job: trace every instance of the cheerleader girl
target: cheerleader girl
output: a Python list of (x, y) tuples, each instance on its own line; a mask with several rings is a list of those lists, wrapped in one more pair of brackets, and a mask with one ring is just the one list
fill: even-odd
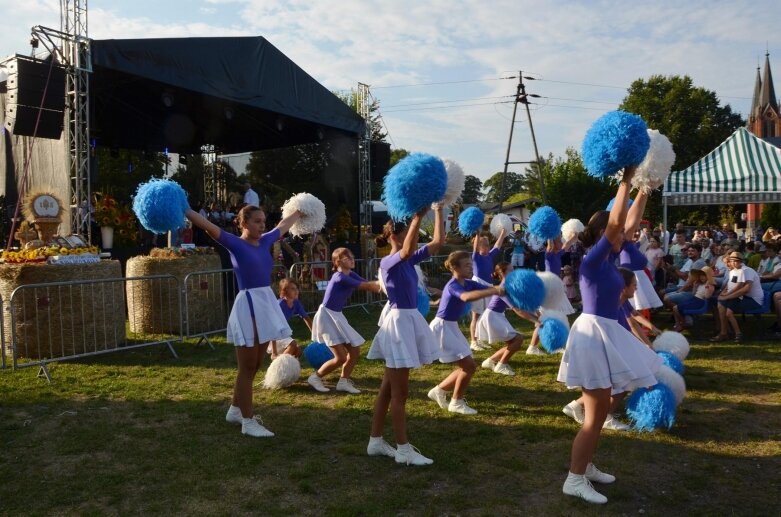
[(292, 332), (270, 287), (272, 263), (271, 249), (274, 243), (281, 238), (302, 215), (297, 211), (284, 219), (271, 231), (264, 234), (266, 215), (258, 206), (248, 205), (240, 210), (236, 220), (242, 235), (236, 236), (227, 232), (191, 209), (187, 210), (186, 217), (229, 251), (240, 292), (236, 296), (227, 325), (227, 340), (235, 345), (238, 367), (231, 406), (226, 415), (226, 421), (241, 425), (243, 434), (255, 437), (271, 437), (275, 435), (262, 425), (258, 416), (253, 416), (252, 389), (254, 378), (262, 362), (269, 342), (290, 337)]
[[(473, 240), (473, 246), (472, 261), (474, 273), (472, 280), (477, 282), (487, 287), (491, 285), (494, 262), (500, 254), (500, 250), (506, 236), (503, 227), (493, 247), (489, 249), (489, 242), (487, 237), (476, 234)], [(477, 321), (486, 307), (486, 302), (481, 298), (476, 300), (472, 304), (472, 318), (470, 324), (471, 350), (476, 351), (483, 351), (487, 348), (479, 343), (476, 336)]]
[[(622, 247), (619, 259), (620, 266), (632, 270), (637, 278), (637, 286), (635, 293), (630, 302), (635, 309), (642, 310), (661, 307), (663, 303), (654, 289), (650, 276), (646, 271), (648, 260), (644, 253), (640, 251), (640, 243), (632, 240), (641, 223), (638, 219), (635, 226), (627, 228), (625, 235), (625, 243)], [(648, 200), (648, 194), (641, 191), (636, 197), (632, 206), (639, 204), (637, 208), (642, 215)]]
[[(279, 305), (287, 322), (294, 316), (298, 316), (305, 322), (311, 333), (312, 325), (312, 320), (309, 316), (299, 298), (300, 289), (298, 283), (294, 280), (287, 278), (283, 278), (279, 283), (278, 287), (280, 292)], [(268, 350), (273, 360), (281, 354), (285, 353), (298, 358), (301, 354), (301, 350), (298, 346), (297, 342), (291, 337), (271, 341)]]
[(625, 283), (620, 299), (621, 307), (621, 314), (619, 319), (619, 323), (632, 333), (649, 348), (653, 346), (645, 332), (641, 329), (640, 325), (644, 326), (654, 335), (658, 335), (662, 332), (635, 309), (631, 302), (636, 293), (637, 283), (635, 272), (627, 268), (620, 267), (619, 270)]
[(331, 253), (334, 273), (327, 286), (323, 301), (315, 315), (312, 329), (312, 341), (325, 343), (334, 355), (333, 359), (327, 361), (314, 373), (308, 379), (308, 383), (319, 392), (331, 391), (322, 382), (323, 377), (341, 365), (341, 374), (335, 390), (354, 394), (360, 393), (350, 377), (360, 355), (360, 346), (366, 341), (349, 324), (342, 312), (343, 307), (355, 289), (379, 292), (378, 282), (368, 282), (353, 271), (355, 260), (351, 251), (346, 248), (338, 248)]
[[(457, 363), (457, 368), (442, 381), (428, 392), (428, 397), (435, 402), (443, 409), (465, 415), (478, 414), (476, 410), (467, 405), (464, 395), (476, 368), (469, 345), (459, 329), (458, 320), (466, 307), (466, 303), (475, 301), (494, 295), (504, 295), (503, 286), (493, 286), (486, 288), (482, 284), (472, 280), (473, 272), (472, 261), (467, 251), (456, 251), (449, 254), (444, 266), (454, 275), (444, 288), (436, 316), (429, 325), (440, 348), (440, 363)], [(447, 395), (452, 391), (452, 399)]]
[[(536, 316), (511, 306), (511, 302), (504, 296), (494, 295), (490, 300), (486, 309), (480, 317), (477, 330), (478, 338), (491, 344), (503, 341), (506, 345), (484, 361), (481, 366), (492, 370), (496, 373), (510, 376), (514, 376), (516, 372), (508, 365), (510, 359), (521, 347), (523, 339), (522, 335), (515, 330), (505, 316), (505, 311), (510, 308), (519, 316), (537, 325), (538, 321)], [(503, 285), (505, 277), (514, 269), (512, 264), (505, 262), (501, 262), (495, 266), (493, 277)]]
[[(374, 406), (370, 438), (366, 452), (371, 456), (392, 456), (397, 463), (412, 465), (429, 465), (434, 461), (424, 456), (409, 443), (407, 434), (406, 411), (410, 368), (416, 368), (431, 363), (439, 357), (439, 349), (432, 333), (423, 317), (417, 309), (417, 276), (414, 265), (436, 253), (444, 243), (444, 230), (441, 207), (436, 204), (434, 235), (432, 241), (418, 249), (417, 245), (421, 220), (426, 210), (420, 212), (413, 217), (408, 228), (405, 224), (386, 222), (383, 233), (376, 241), (378, 247), (391, 243), (391, 254), (381, 259), (380, 270), (389, 300), (389, 310), (384, 317), (367, 355), (367, 359), (385, 359), (385, 368), (383, 378)], [(395, 450), (383, 438), (385, 417), (389, 407), (397, 446)]]
[(594, 489), (590, 482), (613, 483), (616, 477), (599, 471), (592, 462), (602, 427), (610, 408), (611, 391), (618, 393), (656, 384), (655, 373), (662, 361), (618, 323), (620, 294), (624, 287), (624, 282), (615, 264), (624, 236), (625, 228), (643, 213), (630, 212), (630, 221), (627, 221), (627, 204), (635, 167), (627, 167), (620, 181), (614, 204), (610, 212), (600, 211), (593, 215), (580, 238), (588, 251), (580, 267), (580, 283), (583, 302), (583, 312), (573, 323), (559, 369), (558, 380), (571, 389), (581, 388), (583, 395), (584, 421), (572, 444), (570, 471), (562, 489), (565, 494), (580, 497), (589, 502), (603, 504), (608, 499)]

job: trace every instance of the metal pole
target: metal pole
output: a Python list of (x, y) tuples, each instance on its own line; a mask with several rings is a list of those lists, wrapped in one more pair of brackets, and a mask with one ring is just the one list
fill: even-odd
[(516, 93), (510, 129), (506, 154), (506, 158), (500, 184), (500, 190), (499, 203), (497, 213), (501, 213), (502, 209), (505, 192), (505, 187), (506, 175), (508, 171), (510, 153), (516, 116), (517, 111), (517, 107), (523, 86), (522, 83), (522, 74), (519, 70), (519, 82)]
[(522, 76), (520, 76), (519, 82), (520, 80), (519, 86), (522, 100), (521, 101), (525, 106), (531, 134), (534, 149), (538, 175), (540, 186), (540, 192), (543, 204), (547, 205), (547, 201), (545, 192), (542, 168), (542, 163), (539, 156), (535, 133), (534, 130), (530, 113), (529, 104), (526, 94)]

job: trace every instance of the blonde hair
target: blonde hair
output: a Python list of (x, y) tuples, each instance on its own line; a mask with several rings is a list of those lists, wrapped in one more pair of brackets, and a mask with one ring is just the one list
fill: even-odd
[(341, 247), (333, 250), (331, 259), (332, 261), (332, 270), (337, 272), (338, 267), (337, 263), (344, 255), (348, 255), (353, 256), (352, 251), (345, 247)]
[(446, 268), (452, 272), (459, 266), (462, 260), (469, 258), (471, 258), (471, 254), (468, 252), (463, 250), (459, 250), (450, 253), (444, 264)]

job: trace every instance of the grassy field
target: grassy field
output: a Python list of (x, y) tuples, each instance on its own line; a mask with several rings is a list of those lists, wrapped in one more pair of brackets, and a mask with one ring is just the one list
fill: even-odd
[[(362, 395), (317, 394), (304, 382), (311, 369), (305, 366), (300, 383), (281, 391), (256, 390), (255, 402), (267, 426), (278, 435), (271, 440), (246, 438), (224, 420), (235, 372), (234, 348), (218, 338), (216, 351), (187, 342), (175, 345), (180, 358), (175, 360), (164, 347), (122, 352), (87, 361), (52, 365), (53, 385), (36, 377), (35, 369), (0, 372), (0, 514), (78, 514), (447, 515), (775, 515), (781, 514), (781, 343), (761, 337), (770, 320), (749, 319), (743, 324), (749, 341), (745, 344), (693, 342), (685, 376), (689, 392), (669, 433), (604, 432), (595, 463), (618, 477), (617, 483), (601, 488), (610, 501), (600, 508), (560, 494), (576, 424), (561, 413), (561, 408), (576, 396), (554, 381), (560, 356), (517, 356), (512, 363), (519, 375), (513, 378), (478, 370), (468, 394), (469, 403), (481, 412), (476, 417), (451, 416), (426, 398), (426, 392), (451, 370), (445, 365), (432, 365), (412, 372), (408, 407), (411, 442), (436, 461), (433, 466), (420, 468), (398, 466), (391, 459), (365, 456), (373, 400), (382, 376), (382, 364), (361, 360), (354, 376)], [(379, 309), (368, 315), (357, 309), (346, 314), (366, 338), (372, 338)], [(704, 317), (697, 334), (709, 336), (713, 321)], [(385, 437), (393, 443), (389, 419)], [(667, 315), (659, 315), (659, 326), (666, 326)], [(294, 326), (297, 336), (307, 335), (299, 325)], [(488, 353), (476, 354), (480, 362)]]

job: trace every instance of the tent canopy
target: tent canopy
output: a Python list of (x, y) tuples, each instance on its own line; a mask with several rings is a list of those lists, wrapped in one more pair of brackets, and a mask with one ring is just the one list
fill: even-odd
[(714, 150), (694, 164), (683, 170), (671, 173), (665, 184), (663, 194), (666, 204), (677, 205), (734, 204), (751, 203), (774, 203), (781, 202), (781, 149), (753, 135), (744, 128), (739, 128)]
[(167, 147), (171, 152), (188, 153), (200, 152), (200, 145), (213, 144), (223, 153), (261, 150), (317, 142), (337, 134), (354, 136), (363, 131), (364, 121), (357, 113), (309, 75), (262, 37), (92, 40), (93, 73), (90, 78), (92, 133), (98, 145), (161, 151)]

